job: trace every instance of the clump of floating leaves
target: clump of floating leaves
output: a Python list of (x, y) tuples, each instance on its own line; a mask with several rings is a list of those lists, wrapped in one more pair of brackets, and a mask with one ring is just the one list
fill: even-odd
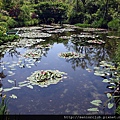
[(104, 44), (106, 42), (102, 40), (88, 40), (87, 43), (92, 44)]
[(41, 49), (37, 49), (39, 50), (27, 50), (25, 54), (22, 55), (26, 58), (34, 58), (32, 59), (40, 58), (43, 54)]
[(40, 70), (42, 71), (39, 70), (37, 71), (36, 71), (29, 77), (26, 78), (30, 81), (30, 83), (33, 85), (39, 85), (41, 87), (46, 87), (51, 84), (56, 84), (64, 77), (62, 76), (67, 74), (64, 72), (62, 72), (58, 70)]
[(65, 52), (61, 53), (58, 55), (59, 57), (68, 59), (75, 58), (84, 58), (85, 55), (80, 53), (72, 52)]
[(119, 68), (118, 68), (116, 63), (109, 62), (105, 61), (101, 61), (100, 64), (100, 66), (98, 67), (94, 67), (94, 75), (101, 76), (104, 78), (102, 82), (107, 83), (108, 83), (107, 88), (109, 88), (111, 91), (106, 92), (106, 95), (108, 99), (104, 103), (100, 100), (94, 100), (90, 102), (92, 104), (96, 106), (98, 106), (93, 108), (88, 109), (88, 111), (94, 112), (98, 112), (99, 111), (98, 107), (102, 109), (106, 107), (109, 109), (114, 108), (112, 107), (116, 106), (116, 110), (118, 110), (120, 106), (119, 102), (120, 103), (119, 99), (120, 101), (120, 88), (119, 90), (120, 86), (120, 75)]
[(94, 75), (101, 76), (111, 76), (109, 75), (115, 76), (116, 70), (115, 72), (116, 69), (113, 63), (111, 62), (101, 61), (100, 63), (100, 67), (94, 67), (94, 72), (95, 70)]

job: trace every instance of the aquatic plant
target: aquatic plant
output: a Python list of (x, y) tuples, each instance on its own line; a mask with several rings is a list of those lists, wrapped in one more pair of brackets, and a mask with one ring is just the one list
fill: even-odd
[(58, 38), (65, 39), (71, 39), (71, 36), (62, 36)]
[(87, 43), (92, 44), (104, 44), (106, 42), (102, 40), (88, 40)]
[(52, 36), (50, 35), (52, 34), (42, 32), (41, 34), (40, 31), (36, 32), (37, 31), (29, 31), (31, 32), (26, 32), (18, 35), (22, 38), (34, 38), (32, 39), (37, 38), (44, 38)]
[(3, 96), (1, 92), (1, 97), (0, 110), (0, 115), (6, 115), (7, 113), (7, 108), (5, 100), (6, 96), (6, 95)]
[(100, 109), (100, 105), (104, 111), (105, 106), (106, 107), (109, 109), (113, 108), (116, 104), (116, 113), (119, 114), (120, 102), (120, 88), (119, 90), (120, 86), (120, 73), (119, 69), (116, 64), (111, 62), (101, 61), (100, 63), (100, 67), (94, 67), (95, 72), (94, 73), (95, 75), (100, 76), (104, 78), (102, 82), (110, 84), (106, 86), (108, 87), (107, 88), (111, 90), (113, 91), (111, 91), (106, 93), (106, 95), (108, 99), (108, 100), (103, 103), (101, 100), (94, 100), (91, 102), (90, 103), (98, 107), (95, 108), (91, 108), (87, 110), (90, 111), (97, 112), (99, 111), (98, 106)]
[(27, 50), (22, 56), (26, 58), (34, 58), (32, 59), (40, 58), (43, 54), (41, 49), (36, 49), (38, 50)]
[(39, 85), (41, 87), (46, 87), (51, 84), (56, 84), (64, 77), (62, 76), (67, 74), (65, 72), (61, 72), (58, 70), (37, 70), (39, 71), (35, 71), (30, 77), (27, 77), (27, 78), (32, 85)]
[(73, 52), (64, 52), (57, 55), (59, 56), (59, 57), (67, 59), (76, 58), (84, 58), (86, 56), (84, 54)]

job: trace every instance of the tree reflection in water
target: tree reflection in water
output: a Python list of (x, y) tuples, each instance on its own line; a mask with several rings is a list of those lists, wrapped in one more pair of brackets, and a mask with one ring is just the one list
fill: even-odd
[[(84, 69), (94, 66), (99, 66), (99, 62), (105, 60), (105, 61), (109, 61), (114, 56), (117, 45), (116, 47), (116, 41), (112, 41), (112, 43), (111, 45), (111, 41), (107, 41), (106, 40), (107, 44), (99, 45), (88, 44), (84, 45), (82, 44), (81, 46), (81, 42), (77, 42), (79, 41), (75, 42), (69, 42), (66, 44), (64, 44), (65, 46), (68, 50), (69, 51), (73, 51), (79, 53), (81, 53), (85, 55), (85, 58), (74, 58), (67, 60), (66, 61), (70, 63), (71, 63), (72, 67), (74, 70), (78, 67), (80, 67)], [(113, 48), (114, 46), (114, 50)]]

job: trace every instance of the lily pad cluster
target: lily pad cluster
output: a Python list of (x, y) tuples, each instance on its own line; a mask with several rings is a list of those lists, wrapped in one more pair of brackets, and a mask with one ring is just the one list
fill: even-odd
[(76, 31), (74, 29), (68, 28), (58, 28), (60, 29), (49, 30), (46, 32), (51, 33), (55, 33), (53, 34), (57, 33), (61, 33), (65, 32)]
[(73, 43), (80, 42), (82, 44), (103, 44), (106, 42), (104, 40), (100, 40), (100, 36), (99, 35), (91, 34), (90, 32), (84, 33), (86, 32), (81, 32), (81, 34), (74, 34), (70, 36), (74, 39), (71, 39)]
[(63, 52), (57, 55), (59, 56), (59, 57), (68, 59), (75, 58), (84, 58), (86, 56), (84, 54), (73, 52)]
[(95, 38), (100, 36), (96, 35), (86, 34), (81, 33), (83, 34), (76, 34), (70, 35), (74, 38), (77, 38), (75, 37), (82, 38)]
[[(38, 44), (42, 41), (46, 41), (43, 39), (31, 39), (23, 38), (22, 40), (21, 38), (19, 42), (17, 42), (17, 47), (29, 47), (35, 44)], [(14, 43), (13, 42), (13, 44), (14, 44)]]
[(14, 28), (14, 30), (18, 30), (21, 31), (19, 30), (25, 31), (38, 30), (42, 29), (44, 27), (40, 27), (35, 26), (31, 27), (24, 27)]
[(106, 42), (102, 40), (88, 40), (87, 43), (94, 44), (104, 44)]
[(32, 32), (28, 31), (30, 32), (26, 32), (18, 35), (22, 38), (44, 38), (52, 36), (50, 35), (52, 34), (46, 33), (42, 33), (44, 32), (39, 33), (41, 32), (37, 32), (31, 31)]
[(62, 72), (58, 70), (37, 70), (39, 71), (35, 71), (30, 77), (27, 77), (27, 78), (30, 82), (32, 85), (39, 85), (41, 87), (46, 87), (51, 84), (57, 84), (62, 78), (63, 80), (63, 75), (67, 75), (66, 74), (65, 72)]
[(29, 49), (31, 50), (27, 50), (22, 56), (26, 58), (30, 58), (35, 59), (40, 58), (43, 54), (42, 50), (40, 49), (34, 50), (36, 49)]
[(100, 67), (94, 67), (95, 73), (94, 71), (94, 75), (101, 76), (110, 76), (110, 75), (114, 76), (115, 72), (114, 70), (116, 69), (113, 63), (112, 62), (102, 61), (100, 63)]
[(65, 39), (71, 39), (73, 37), (69, 36), (62, 36), (58, 38)]
[(83, 31), (92, 31), (90, 32), (99, 31), (106, 31), (106, 29), (98, 28), (83, 28)]
[[(118, 94), (119, 92), (117, 90), (117, 83), (119, 86), (119, 79), (116, 69), (115, 65), (111, 62), (103, 61), (100, 62), (100, 67), (94, 67), (95, 72), (94, 74), (98, 76), (104, 76), (105, 80), (104, 78), (102, 82), (108, 83), (110, 84), (106, 87), (108, 88), (115, 91), (111, 92), (107, 92), (106, 95), (108, 99), (108, 100), (103, 103), (101, 100), (94, 100), (90, 102), (90, 103), (95, 106), (97, 107), (87, 109), (88, 111), (93, 112), (99, 112), (100, 110), (99, 108), (98, 110), (98, 106), (100, 109), (100, 105), (102, 109), (105, 107), (107, 107), (109, 109), (113, 108), (115, 104), (114, 102), (116, 98), (119, 98), (119, 96), (117, 96)], [(117, 93), (117, 95), (115, 94)]]
[(114, 39), (120, 39), (120, 37), (118, 36), (107, 36), (107, 38)]

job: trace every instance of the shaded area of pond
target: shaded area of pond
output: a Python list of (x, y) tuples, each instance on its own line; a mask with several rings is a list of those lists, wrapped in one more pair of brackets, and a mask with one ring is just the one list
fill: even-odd
[[(21, 36), (20, 40), (12, 43), (8, 43), (4, 45), (0, 46), (0, 62), (1, 64), (0, 69), (2, 77), (1, 78), (1, 83), (3, 84), (2, 88), (10, 88), (13, 86), (18, 86), (18, 83), (23, 81), (27, 79), (34, 71), (39, 70), (59, 70), (67, 73), (67, 78), (63, 78), (58, 84), (54, 84), (44, 88), (37, 86), (33, 86), (33, 90), (25, 86), (20, 89), (14, 89), (4, 93), (8, 96), (14, 93), (17, 97), (17, 99), (10, 99), (8, 106), (8, 111), (9, 109), (10, 114), (80, 114), (78, 115), (87, 114), (91, 114), (93, 113), (88, 113), (87, 109), (94, 106), (90, 105), (90, 101), (95, 99), (99, 99), (103, 101), (107, 100), (106, 95), (103, 93), (108, 90), (105, 83), (102, 83), (103, 78), (98, 76), (94, 76), (94, 67), (99, 66), (99, 62), (104, 60), (106, 61), (110, 61), (114, 58), (114, 54), (116, 49), (116, 45), (119, 39), (113, 39), (106, 37), (112, 35), (107, 31), (91, 31), (91, 32), (84, 30), (78, 29), (72, 26), (72, 28), (68, 26), (65, 28), (61, 28), (57, 27), (52, 29), (52, 26), (43, 26), (30, 30), (33, 31), (32, 36), (33, 37), (37, 34), (37, 38), (33, 38), (29, 38), (28, 33), (29, 30), (23, 34), (22, 33), (27, 29), (23, 28), (19, 31)], [(67, 52), (69, 51), (76, 52), (84, 54), (85, 56), (84, 58), (68, 59), (61, 58), (57, 55), (62, 52)], [(86, 39), (92, 39), (96, 36), (100, 36), (98, 37), (106, 42), (103, 44), (87, 44), (84, 42)], [(29, 52), (31, 50), (35, 51), (39, 50), (41, 54), (36, 58), (32, 59), (32, 58), (27, 59), (24, 55), (27, 51)], [(41, 38), (38, 38), (43, 31), (49, 36), (45, 37), (41, 36)], [(113, 109), (111, 110), (106, 109), (106, 114), (113, 114)], [(8, 80), (12, 80), (16, 83), (9, 83)], [(100, 111), (101, 115), (104, 111)], [(47, 34), (52, 33), (49, 35)]]

